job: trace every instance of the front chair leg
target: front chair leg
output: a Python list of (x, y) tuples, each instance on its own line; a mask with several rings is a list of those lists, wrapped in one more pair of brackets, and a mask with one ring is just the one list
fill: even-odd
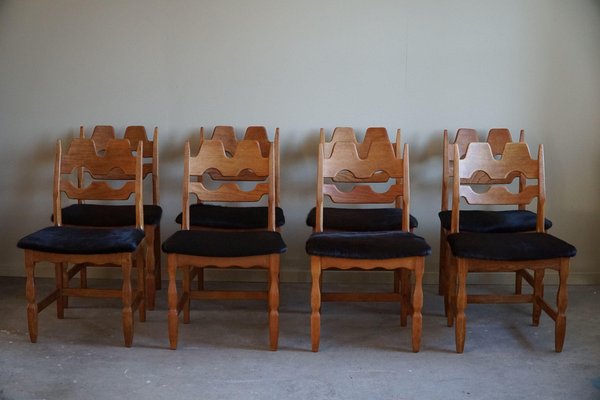
[(36, 294), (34, 270), (35, 270), (35, 262), (33, 261), (33, 257), (30, 251), (25, 251), (26, 286), (27, 312), (28, 329), (30, 340), (33, 343), (37, 342), (38, 332), (38, 308), (36, 300)]
[(422, 317), (423, 295), (422, 284), (424, 269), (424, 258), (421, 257), (417, 262), (415, 269), (415, 283), (412, 298), (412, 344), (413, 352), (419, 352), (421, 343), (422, 329)]
[(555, 327), (555, 352), (561, 352), (563, 348), (566, 332), (566, 310), (568, 301), (567, 286), (567, 281), (569, 270), (569, 258), (563, 258), (560, 260), (559, 273), (559, 286), (557, 294), (557, 313)]
[(320, 339), (320, 319), (321, 297), (321, 292), (320, 288), (321, 280), (321, 265), (320, 258), (316, 256), (311, 256), (311, 274), (312, 278), (311, 297), (311, 337), (312, 351), (316, 353), (319, 349)]
[(176, 280), (177, 258), (175, 254), (168, 254), (167, 265), (169, 281), (168, 286), (168, 324), (170, 348), (174, 350), (177, 348), (178, 334), (178, 304)]
[(278, 345), (279, 327), (279, 284), (279, 255), (270, 255), (269, 264), (269, 290), (268, 294), (269, 320), (270, 350), (277, 350)]
[(122, 316), (124, 340), (126, 347), (131, 347), (133, 336), (133, 322), (132, 299), (131, 271), (132, 267), (130, 258), (122, 264), (123, 283), (122, 290), (122, 304), (123, 302)]
[(466, 334), (466, 318), (465, 311), (467, 304), (466, 284), (467, 274), (467, 265), (464, 259), (459, 258), (457, 261), (458, 291), (456, 298), (456, 324), (455, 328), (456, 344), (456, 352), (463, 354)]

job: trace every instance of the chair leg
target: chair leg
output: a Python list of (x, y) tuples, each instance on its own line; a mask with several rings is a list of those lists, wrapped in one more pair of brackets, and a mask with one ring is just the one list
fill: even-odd
[(422, 317), (423, 295), (422, 284), (424, 269), (424, 258), (420, 258), (415, 268), (415, 283), (412, 298), (412, 344), (413, 352), (419, 352), (421, 343), (422, 329)]
[(154, 267), (155, 275), (155, 289), (159, 291), (162, 287), (162, 282), (161, 259), (161, 244), (160, 225), (156, 225), (154, 229), (155, 232), (154, 237), (154, 251), (155, 269)]
[(445, 314), (447, 318), (447, 326), (452, 327), (454, 323), (454, 319), (456, 314), (456, 285), (457, 277), (456, 264), (456, 260), (452, 259), (450, 263), (447, 264), (446, 273), (447, 286), (446, 287), (446, 292), (444, 295), (444, 304)]
[(182, 281), (182, 287), (183, 297), (185, 300), (183, 304), (183, 323), (188, 324), (190, 323), (191, 293), (191, 272), (193, 267), (189, 266), (182, 267), (183, 272)]
[(138, 253), (135, 260), (136, 264), (137, 275), (136, 286), (136, 297), (140, 295), (140, 301), (138, 307), (139, 318), (140, 322), (146, 322), (146, 303), (147, 295), (146, 290), (147, 276), (146, 278), (147, 272), (145, 268), (145, 260)]
[(400, 271), (398, 270), (394, 270), (394, 292), (396, 293), (400, 293), (400, 284), (402, 277), (401, 279)]
[(457, 272), (458, 290), (456, 298), (456, 324), (455, 328), (456, 346), (456, 353), (463, 353), (466, 333), (466, 318), (465, 311), (467, 304), (466, 284), (467, 274), (467, 262), (461, 258), (457, 258)]
[(408, 314), (411, 313), (411, 304), (410, 300), (411, 284), (410, 280), (411, 278), (409, 270), (405, 269), (396, 270), (400, 276), (400, 280), (401, 312), (401, 326), (406, 326)]
[(133, 322), (132, 299), (131, 270), (131, 260), (126, 260), (122, 266), (123, 281), (122, 292), (122, 304), (123, 302), (122, 316), (124, 340), (126, 347), (131, 347), (133, 336)]
[(156, 268), (155, 247), (155, 233), (153, 225), (145, 225), (146, 239), (147, 246), (146, 247), (146, 265), (147, 269), (146, 280), (146, 284), (147, 306), (149, 310), (154, 310), (155, 305), (156, 277), (155, 266)]
[(311, 337), (312, 351), (316, 353), (319, 349), (320, 339), (320, 319), (321, 297), (321, 292), (320, 288), (322, 272), (320, 258), (312, 255), (311, 260), (311, 274), (312, 278), (311, 297)]
[(270, 255), (269, 264), (269, 289), (268, 293), (269, 321), (270, 349), (273, 350), (277, 350), (278, 345), (279, 327), (279, 263), (279, 255)]
[[(536, 269), (534, 272), (533, 302), (532, 322), (533, 326), (538, 326), (539, 324), (541, 312), (542, 310), (541, 305), (543, 301), (544, 292), (543, 281), (545, 273), (545, 269)], [(519, 272), (516, 273), (519, 274)]]
[(38, 308), (36, 300), (36, 294), (34, 270), (35, 270), (35, 263), (32, 255), (29, 251), (25, 251), (26, 286), (27, 312), (28, 328), (30, 340), (33, 343), (37, 342), (38, 332)]
[(198, 283), (197, 282), (198, 288), (199, 292), (200, 291), (204, 290), (204, 268), (198, 267), (196, 267)]
[(566, 310), (568, 301), (567, 286), (567, 281), (569, 270), (569, 258), (564, 258), (560, 260), (559, 273), (559, 286), (557, 296), (557, 314), (555, 326), (555, 351), (560, 352), (562, 351), (564, 343), (566, 331)]
[(169, 280), (168, 287), (168, 324), (169, 334), (170, 348), (174, 350), (177, 348), (178, 334), (178, 312), (177, 307), (178, 299), (176, 281), (177, 259), (176, 254), (169, 254), (167, 262), (168, 276)]
[(447, 278), (446, 273), (447, 259), (447, 246), (445, 230), (441, 227), (440, 234), (440, 247), (439, 262), (438, 285), (438, 295), (444, 296), (447, 291)]
[(516, 295), (522, 294), (522, 283), (523, 279), (521, 271), (516, 271), (515, 276), (515, 294), (518, 294)]
[(64, 263), (55, 263), (55, 281), (56, 289), (58, 292), (58, 296), (56, 300), (57, 312), (57, 319), (64, 319), (64, 314), (65, 298), (62, 294), (64, 285)]

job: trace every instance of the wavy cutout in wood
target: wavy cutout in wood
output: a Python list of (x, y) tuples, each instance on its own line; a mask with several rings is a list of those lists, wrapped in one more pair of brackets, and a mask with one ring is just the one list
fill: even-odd
[(330, 157), (323, 159), (323, 176), (333, 178), (342, 171), (349, 171), (355, 178), (362, 179), (366, 179), (371, 177), (378, 173), (385, 172), (394, 178), (403, 178), (403, 160), (396, 158), (392, 144), (389, 142), (376, 142), (371, 145), (367, 157), (363, 159), (359, 156), (356, 144), (351, 142), (337, 142), (334, 146)]
[(466, 200), (468, 204), (474, 205), (477, 204), (481, 205), (485, 204), (504, 205), (508, 205), (521, 204), (525, 205), (531, 203), (533, 199), (539, 196), (539, 185), (530, 185), (525, 187), (522, 191), (516, 193), (512, 192), (505, 186), (493, 186), (484, 192), (476, 192), (469, 186), (460, 186), (460, 196)]
[(121, 139), (113, 139), (108, 142), (105, 153), (97, 154), (95, 143), (90, 139), (74, 138), (69, 145), (67, 152), (62, 155), (61, 160), (61, 168), (63, 173), (70, 173), (76, 168), (84, 168), (94, 176), (110, 176), (112, 171), (120, 170), (123, 174), (128, 175), (135, 176), (136, 170), (136, 156), (133, 155), (130, 149), (129, 140)]
[(88, 185), (84, 187), (78, 187), (68, 180), (61, 180), (60, 190), (66, 194), (68, 198), (72, 199), (87, 200), (128, 200), (135, 191), (135, 182), (126, 182), (121, 186), (116, 188), (111, 186), (106, 182), (93, 181)]
[(210, 169), (216, 170), (222, 175), (228, 177), (236, 177), (244, 170), (252, 171), (255, 175), (269, 177), (269, 157), (262, 157), (260, 147), (257, 141), (245, 140), (239, 141), (235, 152), (231, 157), (227, 156), (222, 142), (213, 140), (204, 140), (196, 157), (190, 157), (190, 175), (197, 176), (201, 175)]
[(507, 143), (500, 159), (495, 159), (489, 144), (484, 142), (471, 143), (464, 158), (460, 160), (460, 178), (470, 179), (476, 172), (483, 171), (492, 179), (506, 179), (516, 173), (523, 173), (527, 178), (534, 179), (538, 178), (539, 174), (539, 170), (538, 161), (531, 158), (528, 146), (524, 143)]
[(269, 193), (269, 184), (265, 183), (258, 184), (249, 190), (243, 190), (238, 184), (232, 183), (225, 183), (214, 189), (209, 189), (200, 182), (190, 182), (188, 187), (189, 193), (193, 193), (202, 201), (238, 202), (256, 202)]
[(331, 199), (335, 203), (360, 204), (365, 204), (369, 203), (374, 204), (381, 204), (394, 202), (398, 197), (402, 196), (402, 185), (392, 185), (389, 189), (384, 192), (376, 192), (369, 186), (356, 186), (349, 191), (341, 191), (338, 187), (333, 184), (323, 184), (323, 194)]

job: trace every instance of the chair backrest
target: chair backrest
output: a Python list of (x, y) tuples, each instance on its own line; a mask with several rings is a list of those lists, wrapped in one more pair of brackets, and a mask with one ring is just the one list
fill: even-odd
[[(380, 204), (393, 203), (403, 208), (402, 230), (409, 231), (410, 199), (409, 184), (408, 147), (405, 143), (402, 158), (389, 141), (376, 141), (372, 143), (365, 158), (359, 156), (357, 143), (349, 141), (341, 141), (334, 144), (330, 155), (326, 156), (324, 143), (319, 144), (317, 187), (317, 199), (315, 231), (320, 233), (323, 229), (323, 209), (325, 197), (329, 198), (333, 203), (344, 204)], [(350, 189), (341, 190), (338, 186), (340, 181), (349, 182), (345, 179), (341, 180), (337, 178), (341, 174), (354, 177), (356, 184)], [(390, 182), (385, 190), (374, 190), (375, 184), (382, 181), (374, 176), (378, 174), (383, 174), (389, 178)]]
[[(444, 129), (443, 142), (443, 162), (442, 185), (442, 195), (441, 208), (443, 211), (448, 210), (451, 194), (452, 184), (450, 181), (454, 176), (454, 151), (451, 145), (457, 145), (459, 157), (463, 158), (470, 144), (479, 142), (479, 137), (476, 129), (464, 128), (459, 128), (453, 142), (449, 141), (448, 131)], [(512, 137), (509, 129), (503, 128), (493, 128), (489, 130), (485, 143), (489, 143), (493, 155), (497, 157), (502, 154), (506, 144), (512, 142)], [(485, 176), (475, 176), (471, 179), (478, 181), (485, 179)], [(520, 142), (524, 142), (524, 130), (520, 130)], [(512, 182), (514, 176), (506, 178)], [(520, 180), (521, 187), (524, 183)], [(519, 209), (523, 209), (520, 205)]]
[[(458, 145), (451, 145), (455, 158), (454, 170), (455, 178), (453, 182), (452, 211), (452, 219), (451, 232), (458, 232), (459, 220), (460, 199), (464, 198), (469, 205), (514, 205), (525, 206), (537, 199), (537, 225), (536, 229), (539, 233), (544, 231), (544, 217), (545, 195), (543, 146), (539, 145), (537, 159), (531, 158), (528, 145), (524, 142), (514, 143), (506, 143), (504, 149), (499, 158), (495, 157), (490, 143), (482, 142), (476, 142), (469, 145), (465, 155), (461, 159)], [(525, 185), (516, 192), (511, 191), (510, 185), (515, 177), (524, 177)], [(475, 186), (485, 185), (487, 190), (474, 190)], [(479, 180), (473, 178), (478, 176), (484, 178)]]
[[(242, 140), (237, 142), (236, 151), (232, 154), (228, 154), (222, 141), (209, 139), (202, 141), (197, 156), (191, 156), (189, 142), (186, 143), (184, 157), (184, 176), (182, 229), (190, 229), (189, 211), (190, 201), (190, 194), (194, 194), (200, 202), (257, 202), (267, 195), (268, 211), (268, 230), (275, 231), (275, 170), (274, 153), (275, 149), (272, 145), (268, 156), (262, 156), (259, 142), (255, 140)], [(241, 181), (247, 183), (245, 171), (251, 171), (256, 178), (254, 186), (250, 188), (240, 186)], [(210, 188), (204, 184), (201, 177), (209, 173), (214, 181)]]
[[(159, 154), (158, 127), (154, 128), (152, 142), (148, 139), (146, 130), (144, 126), (127, 126), (124, 133), (123, 138), (130, 140), (130, 148), (132, 152), (137, 151), (138, 142), (142, 142), (143, 152), (143, 176), (144, 180), (150, 174), (152, 183), (152, 205), (158, 205), (160, 201), (159, 176)], [(114, 126), (106, 125), (98, 125), (94, 127), (93, 132), (90, 138), (94, 141), (95, 146), (98, 153), (102, 154), (106, 149), (108, 142), (116, 138)], [(85, 138), (85, 130), (81, 125), (79, 138)]]
[[(362, 142), (359, 142), (356, 137), (354, 129), (350, 127), (336, 127), (334, 130), (330, 141), (326, 141), (324, 128), (321, 128), (320, 133), (320, 142), (324, 144), (324, 150), (326, 158), (330, 155), (335, 143), (343, 141), (357, 144), (358, 153), (361, 158), (365, 158), (372, 143), (379, 141), (390, 142), (390, 141), (386, 127), (371, 127), (367, 128)], [(396, 142), (394, 145), (394, 150), (399, 151), (400, 147), (400, 129), (397, 129)]]
[[(136, 210), (136, 227), (143, 230), (143, 214), (142, 171), (143, 147), (139, 142), (135, 154), (131, 152), (129, 140), (113, 139), (108, 141), (103, 153), (99, 154), (93, 140), (84, 138), (73, 138), (67, 149), (63, 152), (61, 141), (57, 141), (54, 176), (54, 199), (53, 203), (55, 219), (55, 224), (59, 227), (62, 223), (62, 195), (74, 200), (121, 201), (130, 199), (134, 194)], [(79, 174), (81, 170), (87, 182), (73, 181), (73, 173)], [(114, 186), (105, 181), (109, 179), (115, 179), (123, 182)]]
[[(279, 128), (275, 128), (274, 141), (269, 141), (267, 130), (264, 126), (248, 126), (242, 140), (252, 140), (258, 142), (263, 157), (268, 157), (273, 146), (274, 148), (275, 178), (275, 191), (276, 205), (279, 206), (280, 198), (280, 170), (279, 147)], [(226, 154), (231, 155), (235, 153), (239, 142), (236, 135), (235, 130), (232, 126), (215, 126), (210, 140), (217, 140), (222, 141)], [(240, 175), (228, 179), (242, 181), (242, 180), (253, 181), (257, 181), (264, 180), (264, 178), (256, 175), (251, 170), (245, 170)], [(221, 176), (214, 170), (209, 173), (212, 179), (221, 180), (226, 180), (228, 177)], [(200, 133), (200, 138), (201, 146), (204, 141), (204, 130), (201, 126)]]

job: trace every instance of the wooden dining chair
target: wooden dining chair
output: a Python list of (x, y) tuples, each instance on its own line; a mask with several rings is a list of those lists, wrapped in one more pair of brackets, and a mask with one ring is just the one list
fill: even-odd
[[(275, 147), (271, 145), (268, 156), (263, 156), (259, 141), (245, 140), (238, 141), (234, 152), (229, 154), (221, 140), (203, 140), (197, 156), (191, 156), (189, 142), (185, 145), (184, 164), (183, 211), (181, 229), (164, 242), (162, 248), (166, 254), (169, 279), (168, 294), (168, 315), (170, 347), (175, 350), (178, 339), (178, 315), (183, 310), (183, 323), (190, 323), (190, 299), (263, 299), (268, 301), (270, 349), (277, 350), (279, 327), (279, 280), (280, 254), (286, 251), (286, 246), (275, 225)], [(224, 229), (218, 230), (192, 229), (190, 199), (194, 195), (202, 202), (208, 201), (231, 202), (248, 204), (266, 200), (267, 214), (267, 223), (263, 229), (247, 230)], [(191, 283), (195, 276), (206, 267), (227, 268), (256, 268), (268, 270), (268, 289), (264, 291), (227, 291), (205, 290), (202, 286), (193, 291)], [(183, 271), (182, 296), (177, 295), (176, 273), (179, 268)], [(247, 187), (249, 182), (245, 171), (251, 171), (259, 180), (251, 188)], [(205, 186), (205, 181), (196, 178), (213, 174), (214, 181)], [(233, 179), (241, 175), (239, 181)]]
[[(159, 196), (159, 165), (158, 128), (155, 127), (152, 140), (148, 139), (145, 127), (141, 126), (127, 126), (123, 138), (129, 141), (131, 151), (136, 153), (139, 142), (143, 146), (143, 177), (144, 181), (151, 177), (151, 201), (144, 204), (144, 222), (148, 255), (146, 255), (147, 275), (146, 293), (147, 297), (147, 308), (153, 310), (155, 306), (156, 289), (161, 289), (161, 277), (160, 224), (162, 213)], [(77, 204), (66, 206), (62, 211), (62, 220), (64, 225), (99, 227), (112, 227), (135, 226), (135, 206), (131, 204), (101, 204), (97, 202), (80, 200)], [(109, 142), (116, 137), (114, 127), (107, 125), (100, 125), (95, 127), (90, 138), (94, 143), (98, 154), (103, 154), (106, 150)], [(97, 172), (96, 179), (103, 179), (107, 181), (118, 181), (124, 177), (109, 170), (109, 173), (102, 176)], [(87, 287), (87, 270), (83, 264), (79, 270), (81, 287)], [(84, 126), (80, 126), (80, 137), (85, 138)], [(80, 185), (82, 185), (83, 176), (79, 175)]]
[[(423, 301), (422, 282), (425, 256), (430, 255), (431, 249), (424, 239), (411, 233), (409, 224), (410, 206), (408, 145), (405, 145), (402, 153), (389, 142), (379, 141), (372, 143), (365, 158), (359, 156), (357, 143), (342, 140), (333, 146), (330, 156), (326, 156), (324, 143), (319, 143), (316, 213), (316, 227), (306, 243), (306, 252), (310, 255), (312, 283), (311, 296), (311, 333), (312, 351), (318, 351), (320, 342), (321, 301), (397, 301), (401, 303), (401, 325), (406, 325), (406, 315), (412, 314), (412, 348), (416, 353), (420, 349), (422, 322), (422, 307)], [(390, 230), (336, 231), (324, 229), (324, 202), (326, 197), (336, 204), (370, 204), (399, 203), (404, 211), (399, 229)], [(390, 293), (326, 293), (321, 290), (322, 271), (335, 269), (340, 270), (354, 269), (371, 271), (378, 270), (394, 271), (403, 270), (414, 272), (415, 282), (411, 294), (408, 289)], [(346, 175), (351, 174), (360, 181), (351, 188), (340, 189), (335, 179), (343, 170)], [(388, 187), (383, 190), (375, 184), (369, 183), (367, 179), (377, 173), (385, 173), (392, 181), (387, 183)]]
[[(457, 132), (453, 142), (449, 141), (448, 131), (444, 129), (443, 142), (442, 202), (439, 217), (441, 225), (440, 230), (439, 277), (438, 291), (440, 295), (445, 295), (448, 283), (447, 266), (449, 262), (449, 250), (446, 238), (450, 230), (451, 220), (451, 211), (449, 207), (449, 201), (452, 197), (452, 184), (454, 177), (454, 154), (451, 146), (455, 144), (457, 146), (460, 158), (464, 157), (468, 147), (472, 143), (480, 142), (477, 131), (469, 128), (460, 128)], [(519, 205), (510, 210), (475, 209), (461, 210), (461, 231), (480, 232), (520, 232), (535, 231), (537, 218), (535, 212), (526, 210), (525, 205)], [(493, 128), (489, 130), (485, 143), (489, 144), (493, 155), (498, 158), (503, 152), (506, 144), (512, 142), (511, 132), (505, 128)], [(515, 272), (515, 293), (522, 294), (522, 283), (523, 279), (533, 287), (533, 277), (527, 270)], [(512, 182), (518, 177), (518, 190), (523, 190), (525, 183), (524, 177), (514, 174), (498, 182)], [(482, 183), (490, 177), (477, 173), (470, 181)], [(521, 130), (518, 142), (525, 142), (525, 132)], [(546, 229), (551, 227), (552, 223), (549, 219), (545, 219)], [(447, 316), (448, 304), (444, 304)], [(468, 180), (463, 179), (463, 183), (468, 183)]]
[[(142, 164), (143, 150), (140, 142), (135, 155), (131, 153), (129, 140), (109, 140), (103, 154), (99, 156), (92, 139), (74, 138), (64, 154), (59, 140), (57, 144), (54, 171), (54, 191), (53, 195), (54, 225), (30, 234), (19, 240), (17, 246), (24, 250), (25, 259), (27, 311), (30, 341), (36, 342), (38, 337), (38, 314), (56, 300), (58, 318), (63, 319), (66, 302), (70, 296), (79, 297), (121, 298), (123, 303), (122, 315), (125, 346), (131, 347), (133, 338), (133, 312), (138, 309), (140, 322), (145, 320), (145, 260), (146, 246), (143, 223), (142, 188)], [(115, 203), (125, 201), (133, 196), (135, 210), (133, 227), (98, 227), (65, 225), (62, 217), (63, 195), (74, 200), (98, 200)], [(69, 286), (70, 279), (83, 266), (117, 265), (121, 268), (123, 279), (122, 290), (91, 288), (73, 288)], [(35, 277), (36, 265), (41, 262), (55, 263), (55, 290), (41, 300), (37, 300)], [(103, 177), (111, 174), (118, 175), (122, 182), (117, 186), (108, 185)], [(133, 266), (137, 268), (137, 287), (132, 291), (131, 275)], [(77, 177), (85, 176), (86, 184), (82, 186)]]
[[(323, 206), (323, 230), (332, 231), (357, 231), (402, 230), (402, 224), (403, 212), (400, 201), (393, 201), (383, 208), (381, 204), (376, 206), (354, 205), (348, 204), (343, 207), (337, 206)], [(367, 128), (362, 142), (358, 142), (354, 129), (350, 127), (336, 127), (333, 132), (331, 140), (327, 142), (324, 128), (320, 129), (320, 141), (323, 145), (325, 157), (330, 157), (332, 151), (337, 142), (349, 142), (355, 144), (359, 158), (366, 158), (373, 142), (379, 142), (390, 143), (387, 129), (383, 127), (371, 127)], [(348, 184), (357, 183), (379, 183), (388, 181), (390, 177), (385, 171), (378, 171), (371, 176), (364, 178), (358, 178), (347, 171), (342, 171), (334, 178), (336, 182)], [(407, 284), (410, 277), (409, 271), (404, 271), (404, 279), (401, 271), (397, 269), (394, 273), (394, 291), (399, 293), (403, 281)], [(305, 223), (315, 231), (316, 225), (316, 206), (309, 211)], [(399, 128), (396, 133), (395, 143), (391, 143), (395, 152), (401, 147), (401, 132)], [(418, 220), (410, 214), (409, 223), (411, 231), (418, 226)], [(403, 319), (403, 324), (407, 323)]]
[[(448, 281), (449, 325), (456, 324), (456, 351), (461, 354), (464, 350), (466, 331), (466, 318), (465, 311), (467, 303), (533, 303), (533, 325), (538, 326), (542, 309), (555, 321), (555, 351), (562, 351), (566, 331), (567, 280), (570, 258), (576, 255), (575, 246), (547, 233), (544, 216), (546, 200), (543, 145), (539, 146), (537, 160), (531, 157), (527, 143), (506, 143), (500, 158), (495, 157), (491, 145), (487, 143), (470, 143), (463, 158), (457, 145), (452, 145), (454, 164), (454, 176), (452, 198), (452, 218), (450, 232), (447, 238), (451, 257), (448, 270)], [(527, 205), (537, 201), (535, 232), (482, 232), (462, 231), (462, 209), (468, 205)], [(467, 295), (467, 275), (471, 272), (518, 272), (526, 269), (533, 270), (533, 294), (485, 295)], [(547, 269), (558, 271), (559, 283), (557, 294), (557, 309), (553, 309), (543, 298), (543, 278)], [(526, 183), (517, 191), (512, 191), (509, 180), (510, 176), (526, 178)], [(474, 181), (472, 177), (484, 174), (487, 178), (480, 182)], [(467, 205), (461, 204), (461, 198), (466, 199)]]
[[(190, 223), (191, 229), (215, 230), (265, 230), (268, 225), (268, 207), (261, 205), (241, 205), (230, 206), (208, 201), (198, 201), (190, 206)], [(268, 157), (272, 146), (274, 150), (275, 176), (275, 221), (276, 227), (279, 231), (285, 223), (284, 212), (280, 205), (280, 174), (279, 151), (279, 129), (276, 128), (273, 141), (269, 140), (267, 129), (263, 126), (248, 126), (242, 140), (254, 140), (258, 142), (263, 157)], [(214, 127), (210, 140), (220, 140), (223, 144), (226, 154), (231, 155), (235, 153), (239, 142), (233, 126), (220, 125)], [(213, 170), (204, 176), (196, 177), (200, 183), (204, 179), (215, 180), (230, 180), (256, 182), (266, 179), (257, 175), (252, 171), (241, 171), (238, 177), (225, 177)], [(197, 285), (200, 290), (204, 287), (204, 269), (196, 268)], [(203, 126), (200, 130), (200, 147), (205, 139)], [(178, 224), (182, 223), (182, 212), (175, 218)]]

